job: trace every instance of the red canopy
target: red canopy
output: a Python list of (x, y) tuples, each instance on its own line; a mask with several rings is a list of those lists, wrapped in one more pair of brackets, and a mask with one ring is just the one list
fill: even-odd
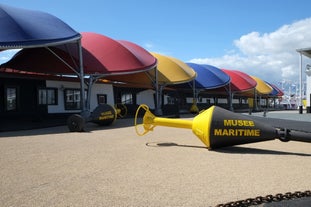
[[(126, 41), (117, 41), (103, 35), (87, 32), (82, 33), (82, 49), (84, 70), (84, 74), (112, 75), (136, 73), (154, 68), (157, 62), (155, 57), (141, 47), (133, 43)], [(54, 74), (74, 74), (75, 72), (79, 73), (79, 54), (77, 45), (74, 44), (40, 48), (31, 48), (23, 49), (16, 54), (10, 61), (1, 65), (2, 68), (12, 68), (18, 70)]]
[(240, 71), (235, 70), (221, 69), (232, 78), (230, 83), (232, 92), (241, 92), (246, 91), (252, 89), (256, 87), (257, 83), (252, 77)]

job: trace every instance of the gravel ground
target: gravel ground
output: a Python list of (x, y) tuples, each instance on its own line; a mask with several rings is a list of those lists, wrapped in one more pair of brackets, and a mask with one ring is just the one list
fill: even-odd
[(90, 122), (87, 126), (87, 132), (79, 133), (69, 132), (66, 126), (51, 127), (39, 129), (3, 132), (0, 133), (0, 178), (0, 203), (1, 207), (18, 206), (56, 206), (110, 206), (150, 206), (154, 207), (161, 206), (213, 206), (222, 203), (271, 194), (310, 190), (311, 186), (311, 149), (309, 143), (295, 142), (282, 142), (276, 140), (229, 147), (213, 151), (206, 149), (199, 139), (188, 129), (181, 129), (165, 127), (156, 127), (153, 131), (142, 137), (137, 136), (133, 124), (133, 119), (116, 120), (113, 126), (107, 127), (98, 127)]

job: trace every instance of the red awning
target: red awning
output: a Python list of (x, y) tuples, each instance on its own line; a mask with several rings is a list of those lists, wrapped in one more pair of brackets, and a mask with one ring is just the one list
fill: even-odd
[[(157, 62), (155, 57), (141, 47), (133, 43), (126, 41), (117, 41), (105, 36), (96, 33), (84, 32), (82, 35), (82, 53), (83, 57), (84, 73), (89, 75), (94, 74), (106, 76), (107, 75), (129, 74), (143, 71), (151, 69), (155, 67)], [(75, 71), (79, 74), (79, 52), (77, 45), (73, 44), (67, 44), (45, 48), (31, 48), (23, 49), (16, 54), (10, 61), (1, 65), (2, 68), (9, 68), (26, 71), (55, 74), (75, 74)]]
[(240, 71), (235, 70), (221, 69), (232, 78), (230, 83), (232, 92), (241, 92), (246, 91), (252, 89), (256, 87), (257, 83), (252, 77)]

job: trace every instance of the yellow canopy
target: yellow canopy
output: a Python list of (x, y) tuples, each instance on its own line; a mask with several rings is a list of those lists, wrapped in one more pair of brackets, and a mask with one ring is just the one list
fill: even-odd
[(266, 83), (261, 79), (257, 77), (253, 76), (249, 76), (252, 78), (256, 81), (257, 85), (256, 85), (255, 89), (252, 89), (241, 93), (241, 95), (250, 97), (254, 97), (255, 95), (255, 90), (258, 95), (266, 95), (270, 94), (273, 90), (273, 89), (270, 85)]
[(266, 83), (261, 79), (257, 77), (253, 76), (251, 76), (257, 83), (256, 89), (258, 93), (266, 95), (271, 93), (273, 90), (273, 89), (270, 85)]
[[(184, 83), (188, 82), (196, 78), (196, 72), (190, 67), (185, 63), (175, 58), (162, 55), (155, 53), (150, 53), (157, 59), (158, 81), (159, 85), (168, 85)], [(127, 83), (134, 85), (138, 85), (141, 87), (145, 86), (147, 87), (154, 86), (155, 76), (155, 70), (151, 70), (142, 72), (124, 75), (119, 75), (109, 76), (105, 77), (105, 79)]]
[(176, 84), (188, 82), (196, 78), (196, 72), (190, 67), (185, 63), (175, 58), (158, 54), (156, 53), (151, 53), (153, 56), (157, 58), (158, 62), (158, 67), (157, 65), (158, 71), (158, 80), (159, 84), (169, 85), (170, 84)]

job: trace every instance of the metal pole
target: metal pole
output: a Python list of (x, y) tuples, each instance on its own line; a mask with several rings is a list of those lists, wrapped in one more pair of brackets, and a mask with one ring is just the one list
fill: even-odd
[(234, 111), (233, 106), (233, 93), (231, 88), (231, 84), (229, 84), (229, 98), (228, 96), (229, 103), (229, 107), (230, 111)]
[(299, 52), (300, 56), (299, 67), (300, 67), (299, 82), (300, 83), (299, 86), (299, 97), (300, 95), (299, 102), (299, 113), (301, 114), (303, 113), (302, 98), (302, 54), (300, 53)]
[(257, 112), (258, 111), (258, 107), (257, 98), (257, 91), (255, 87), (254, 89), (254, 108)]
[(84, 76), (83, 60), (82, 49), (81, 39), (78, 40), (79, 59), (79, 64), (80, 70), (79, 68), (80, 74), (79, 73), (80, 79), (80, 89), (81, 89), (80, 93), (81, 112), (82, 117), (87, 118), (89, 114), (89, 113), (86, 107), (85, 102), (85, 93)]
[(158, 115), (162, 115), (161, 105), (160, 101), (160, 97), (161, 95), (159, 89), (158, 74), (158, 69), (159, 68), (155, 67), (155, 85), (156, 99), (155, 114)]
[(195, 79), (193, 79), (193, 85), (192, 83), (193, 91), (193, 99), (196, 99), (197, 98), (196, 94), (196, 90)]

